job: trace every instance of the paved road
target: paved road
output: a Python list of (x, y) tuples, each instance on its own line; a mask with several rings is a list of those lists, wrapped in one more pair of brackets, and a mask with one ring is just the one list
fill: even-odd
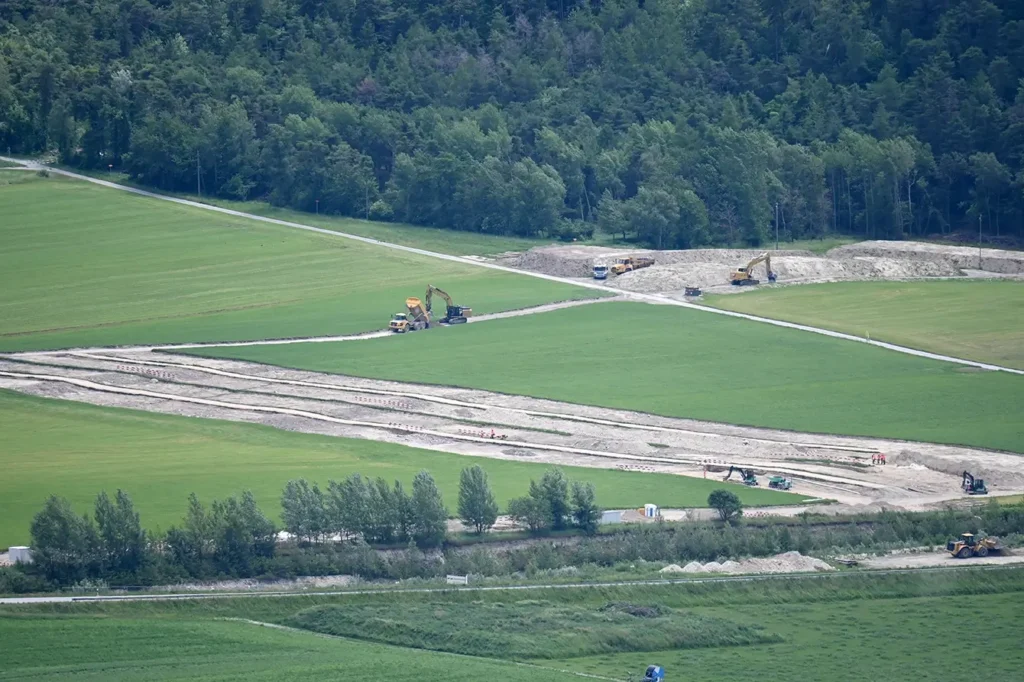
[(0, 156), (0, 160), (24, 165), (31, 169), (45, 169), (52, 173), (134, 194), (191, 207), (296, 229), (330, 235), (401, 251), (463, 264), (522, 275), (605, 292), (644, 302), (688, 308), (711, 314), (723, 315), (870, 345), (910, 355), (988, 370), (1024, 375), (1024, 370), (985, 363), (933, 353), (825, 329), (693, 304), (661, 295), (622, 291), (601, 284), (548, 275), (457, 256), (391, 243), (348, 233), (256, 215), (139, 189), (19, 159)]
[(657, 580), (616, 581), (581, 583), (496, 586), (458, 586), (430, 588), (359, 589), (351, 590), (313, 591), (241, 592), (101, 595), (25, 597), (0, 598), (0, 605), (22, 605), (64, 603), (174, 601), (234, 598), (269, 597), (294, 597), (398, 594), (421, 594), (459, 592), (489, 592), (512, 591), (594, 589), (624, 587), (685, 585), (737, 582), (754, 582), (770, 580), (841, 579), (853, 576), (879, 576), (946, 571), (960, 571), (1013, 570), (1019, 566), (989, 566), (958, 564), (954, 566), (882, 570), (808, 573), (787, 573)]

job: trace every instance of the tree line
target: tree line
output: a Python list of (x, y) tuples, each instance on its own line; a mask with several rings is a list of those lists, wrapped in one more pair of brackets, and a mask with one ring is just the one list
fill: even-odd
[[(180, 528), (209, 528), (193, 533), (205, 550), (210, 573), (191, 574), (179, 564), (166, 544), (142, 531), (127, 496), (120, 492), (113, 500), (97, 501), (97, 509), (105, 509), (92, 528), (61, 501), (49, 501), (42, 517), (51, 517), (43, 526), (55, 532), (69, 531), (70, 536), (92, 538), (76, 550), (69, 541), (57, 539), (43, 559), (64, 572), (50, 573), (46, 563), (0, 569), (0, 593), (40, 591), (85, 580), (104, 580), (111, 585), (164, 584), (195, 577), (208, 578), (224, 575), (271, 578), (345, 574), (371, 580), (443, 577), (447, 572), (480, 576), (538, 576), (548, 572), (588, 572), (612, 569), (635, 570), (638, 561), (676, 563), (763, 556), (796, 550), (805, 554), (877, 551), (901, 547), (942, 544), (963, 532), (999, 535), (1011, 547), (1024, 540), (1024, 505), (1004, 506), (994, 502), (979, 508), (933, 512), (885, 512), (846, 518), (809, 514), (794, 518), (765, 518), (710, 522), (627, 524), (607, 528), (606, 532), (562, 542), (558, 537), (508, 547), (450, 539), (441, 550), (426, 553), (414, 545), (384, 550), (375, 549), (363, 541), (287, 543), (271, 548), (262, 518), (251, 515), (248, 522), (229, 523), (212, 508), (225, 509), (223, 504), (211, 505), (209, 512), (191, 500), (189, 515), (196, 523), (185, 521)], [(228, 558), (232, 547), (238, 552), (256, 554), (258, 546), (273, 554), (248, 562), (249, 573), (217, 573), (216, 562)], [(244, 501), (235, 500), (239, 511)]]
[[(259, 507), (251, 491), (204, 505), (195, 494), (189, 495), (187, 511), (181, 522), (160, 535), (145, 531), (129, 494), (119, 489), (112, 499), (105, 491), (97, 495), (92, 514), (79, 515), (66, 499), (51, 495), (31, 523), (33, 562), (27, 569), (55, 586), (102, 580), (112, 584), (153, 584), (162, 580), (224, 576), (249, 577), (274, 571), (279, 549), (279, 528)], [(341, 481), (329, 481), (325, 491), (303, 479), (289, 480), (280, 498), (283, 526), (299, 548), (336, 547), (404, 546), (421, 550), (440, 548), (448, 536), (448, 510), (432, 476), (423, 470), (415, 476), (409, 493), (399, 481), (372, 480), (356, 473)], [(601, 515), (590, 483), (570, 482), (559, 469), (547, 470), (539, 482), (531, 480), (529, 494), (509, 504), (511, 517), (535, 534), (575, 527), (590, 535), (595, 532)], [(485, 471), (479, 465), (465, 468), (460, 475), (458, 514), (464, 525), (478, 535), (488, 531), (496, 522), (500, 511)]]
[(1024, 237), (1024, 5), (1013, 0), (712, 0), (682, 3), (665, 0), (540, 0), (400, 3), (285, 0), (99, 0), (57, 3), (20, 0), (0, 4), (0, 148), (23, 154), (53, 152), (62, 163), (87, 169), (124, 171), (147, 186), (234, 199), (261, 198), (296, 209), (489, 233), (571, 239), (602, 232), (660, 248), (764, 243), (778, 223), (782, 239), (815, 238), (832, 232), (880, 239), (970, 233), (1012, 240)]

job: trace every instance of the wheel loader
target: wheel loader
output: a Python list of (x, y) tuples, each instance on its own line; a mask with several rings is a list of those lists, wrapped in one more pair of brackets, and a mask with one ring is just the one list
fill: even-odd
[(999, 553), (1003, 551), (1004, 547), (999, 539), (994, 537), (985, 537), (978, 539), (971, 533), (963, 533), (958, 540), (950, 540), (947, 544), (947, 550), (956, 558), (984, 557), (991, 553)]

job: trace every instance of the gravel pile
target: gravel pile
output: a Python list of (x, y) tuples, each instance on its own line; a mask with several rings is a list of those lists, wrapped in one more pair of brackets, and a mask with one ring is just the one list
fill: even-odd
[[(983, 249), (980, 264), (977, 249), (961, 246), (945, 246), (914, 242), (871, 241), (834, 248), (822, 257), (802, 249), (771, 251), (773, 269), (778, 274), (780, 283), (796, 283), (865, 280), (900, 280), (927, 277), (956, 277), (964, 275), (964, 270), (975, 270), (1007, 275), (1024, 274), (1024, 252)], [(617, 258), (631, 255), (653, 257), (657, 262), (654, 266), (607, 279), (608, 286), (639, 293), (677, 292), (687, 287), (705, 288), (728, 284), (729, 273), (765, 251), (761, 249), (706, 249), (655, 251), (588, 246), (566, 246), (554, 245), (532, 249), (507, 260), (511, 266), (551, 275), (566, 277), (590, 277), (594, 263), (612, 264)], [(762, 265), (755, 276), (767, 280)]]
[[(902, 260), (880, 257), (855, 257), (837, 259), (814, 256), (772, 256), (772, 266), (781, 283), (869, 280), (897, 280), (924, 277), (955, 277), (963, 274), (956, 266), (945, 260)], [(711, 262), (681, 262), (655, 266), (608, 279), (608, 285), (628, 291), (647, 293), (677, 291), (689, 286), (706, 287), (728, 284), (731, 270), (746, 261), (733, 257), (727, 261)], [(766, 282), (766, 273), (762, 269), (754, 275)]]
[(765, 558), (754, 558), (741, 561), (728, 560), (722, 563), (713, 561), (703, 564), (695, 561), (688, 563), (685, 567), (681, 567), (677, 564), (671, 564), (661, 569), (660, 573), (689, 573), (755, 574), (824, 571), (834, 570), (832, 566), (817, 558), (805, 556), (796, 551), (792, 551)]
[(950, 246), (916, 242), (869, 241), (838, 247), (829, 251), (826, 255), (831, 258), (846, 258), (854, 256), (869, 256), (895, 258), (900, 260), (937, 261), (944, 262), (957, 268), (982, 270), (1002, 274), (1024, 274), (1024, 252), (995, 249), (981, 249), (981, 258), (979, 267), (979, 249), (967, 246)]

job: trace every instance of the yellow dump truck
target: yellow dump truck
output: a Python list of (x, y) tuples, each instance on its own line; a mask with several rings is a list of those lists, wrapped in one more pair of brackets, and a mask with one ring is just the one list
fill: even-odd
[(620, 275), (632, 271), (651, 266), (655, 264), (655, 259), (648, 257), (635, 257), (634, 256), (617, 259), (615, 263), (610, 269), (613, 274)]
[(402, 333), (430, 328), (430, 317), (421, 300), (416, 297), (410, 297), (406, 299), (407, 312), (395, 314), (389, 324), (389, 329), (393, 332)]

